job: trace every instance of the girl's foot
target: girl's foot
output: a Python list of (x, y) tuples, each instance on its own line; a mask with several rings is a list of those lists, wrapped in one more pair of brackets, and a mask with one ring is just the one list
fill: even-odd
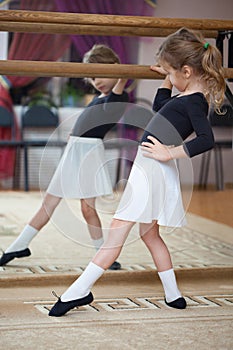
[(49, 312), (49, 316), (53, 316), (58, 317), (62, 316), (70, 310), (78, 306), (81, 306), (89, 304), (94, 300), (93, 294), (90, 292), (88, 295), (82, 298), (77, 299), (68, 301), (63, 303), (59, 297), (58, 301), (57, 301)]
[(165, 303), (170, 307), (180, 309), (185, 309), (187, 305), (185, 299), (182, 297), (179, 298), (171, 302), (167, 302), (165, 298)]
[(29, 248), (26, 248), (26, 249), (18, 251), (11, 252), (7, 253), (3, 253), (2, 257), (0, 259), (0, 266), (6, 265), (9, 262), (15, 258), (19, 258), (26, 257), (31, 255), (31, 250), (30, 252)]

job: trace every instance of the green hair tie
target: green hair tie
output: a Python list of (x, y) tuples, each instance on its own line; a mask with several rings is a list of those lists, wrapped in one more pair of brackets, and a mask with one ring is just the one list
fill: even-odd
[(207, 41), (204, 45), (205, 50), (207, 50), (208, 46), (209, 48), (209, 43)]

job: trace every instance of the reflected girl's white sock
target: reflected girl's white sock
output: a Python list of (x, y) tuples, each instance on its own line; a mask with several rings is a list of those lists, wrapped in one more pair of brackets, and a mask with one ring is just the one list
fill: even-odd
[(93, 241), (93, 244), (97, 252), (99, 249), (100, 249), (104, 242), (104, 240), (102, 236), (100, 239), (95, 239), (91, 240)]
[(29, 225), (26, 225), (21, 233), (13, 243), (6, 249), (5, 253), (9, 253), (11, 252), (18, 251), (26, 249), (31, 241), (36, 235), (39, 231), (33, 227)]

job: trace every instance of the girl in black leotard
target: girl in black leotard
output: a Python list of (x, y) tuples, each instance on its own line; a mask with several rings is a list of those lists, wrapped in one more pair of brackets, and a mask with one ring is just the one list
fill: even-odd
[[(130, 230), (136, 222), (140, 222), (140, 235), (150, 252), (158, 271), (165, 293), (165, 301), (168, 306), (181, 309), (186, 308), (186, 303), (177, 286), (170, 255), (167, 247), (159, 234), (159, 225), (172, 226), (181, 226), (185, 223), (178, 175), (175, 159), (192, 157), (213, 148), (214, 142), (213, 135), (207, 119), (209, 102), (213, 103), (216, 110), (219, 109), (224, 97), (225, 85), (222, 64), (221, 55), (217, 48), (205, 42), (203, 37), (199, 33), (184, 28), (171, 35), (165, 40), (158, 53), (158, 65), (150, 67), (151, 69), (166, 75), (162, 88), (158, 90), (154, 103), (154, 108), (157, 112), (148, 125), (142, 139), (142, 144), (139, 149), (131, 171), (127, 185), (112, 223), (107, 240), (81, 275), (65, 292), (54, 305), (49, 314), (51, 316), (60, 316), (76, 306), (88, 304), (94, 299), (90, 290), (96, 281), (119, 255)], [(180, 91), (179, 95), (171, 97), (171, 92), (173, 85)], [(194, 132), (195, 136), (190, 140), (185, 139)]]
[[(102, 140), (107, 132), (117, 123), (122, 116), (128, 99), (128, 95), (124, 90), (126, 79), (99, 78), (87, 79), (99, 93), (80, 115), (77, 120), (62, 158), (47, 190), (45, 197), (41, 206), (35, 215), (17, 238), (6, 250), (0, 260), (0, 266), (6, 264), (15, 258), (19, 258), (31, 255), (28, 245), (31, 241), (50, 219), (55, 209), (63, 198), (77, 198), (81, 199), (81, 207), (82, 213), (88, 225), (89, 231), (94, 245), (97, 251), (103, 243), (103, 238), (100, 220), (95, 208), (95, 201), (96, 197), (112, 193), (112, 187), (106, 164), (104, 157), (104, 148)], [(120, 63), (119, 58), (113, 50), (104, 45), (95, 45), (92, 49), (85, 54), (83, 59), (84, 63), (103, 63), (113, 64)], [(115, 261), (111, 264), (110, 269), (117, 270), (121, 268), (120, 262)]]

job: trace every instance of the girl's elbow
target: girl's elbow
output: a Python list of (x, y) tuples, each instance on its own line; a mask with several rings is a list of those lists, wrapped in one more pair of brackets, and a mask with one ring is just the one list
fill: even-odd
[(209, 135), (208, 137), (203, 138), (203, 148), (204, 152), (208, 151), (214, 148), (215, 144), (214, 136), (213, 135)]
[(204, 145), (203, 144), (203, 148), (202, 151), (205, 152), (209, 151), (214, 148), (215, 142), (213, 141), (214, 142), (209, 142)]
[(207, 147), (208, 149), (206, 150), (210, 150), (213, 149), (215, 145), (215, 141), (214, 138), (210, 138), (212, 139), (208, 141), (210, 142), (207, 143)]

